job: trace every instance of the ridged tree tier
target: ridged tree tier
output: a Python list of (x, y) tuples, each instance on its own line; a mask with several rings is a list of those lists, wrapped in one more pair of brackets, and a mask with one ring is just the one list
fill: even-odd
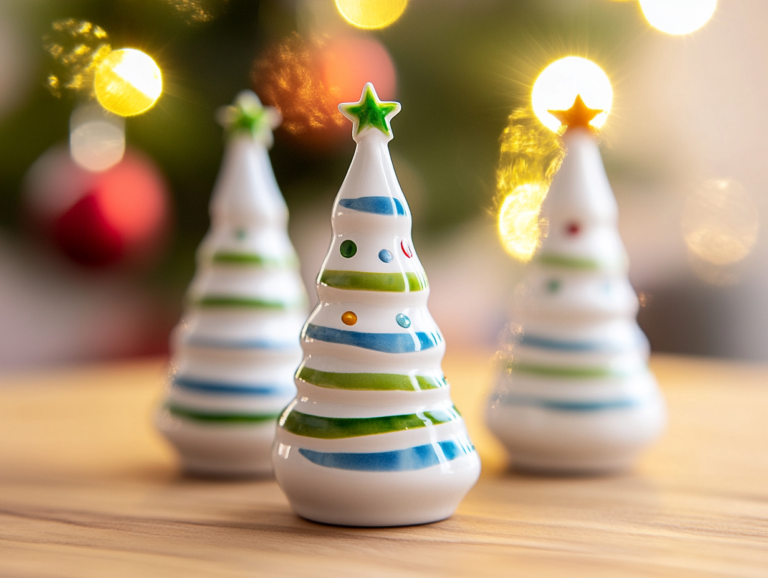
[(211, 202), (211, 227), (197, 253), (198, 266), (187, 296), (184, 316), (172, 338), (172, 375), (166, 400), (158, 418), (158, 427), (179, 451), (183, 469), (196, 474), (229, 476), (260, 475), (271, 473), (270, 453), (277, 418), (296, 392), (292, 374), (302, 357), (298, 336), (306, 315), (307, 299), (298, 271), (298, 260), (287, 235), (287, 210), (274, 177), (266, 148), (271, 142), (271, 131), (276, 121), (274, 110), (263, 108), (254, 94), (246, 91), (222, 114), (228, 137), (224, 159)]
[(479, 475), (480, 463), (460, 415), (450, 399), (450, 389), (440, 366), (445, 350), (444, 340), (426, 305), (430, 287), (411, 240), (411, 213), (394, 171), (387, 146), (392, 137), (389, 119), (399, 111), (400, 104), (379, 101), (372, 86), (366, 85), (360, 102), (340, 105), (340, 110), (353, 121), (353, 134), (358, 146), (332, 210), (332, 241), (317, 280), (319, 303), (300, 332), (304, 358), (295, 375), (297, 395), (280, 417), (273, 457), (276, 477), (297, 514), (324, 523), (360, 526), (385, 526), (426, 523), (450, 516)]
[(527, 270), (515, 302), (509, 342), (505, 344), (501, 374), (488, 410), (488, 422), (493, 432), (508, 447), (515, 467), (563, 473), (580, 473), (623, 469), (630, 465), (638, 452), (660, 434), (665, 420), (664, 403), (647, 365), (649, 343), (635, 321), (639, 302), (627, 278), (628, 261), (617, 229), (617, 208), (593, 133), (588, 128), (568, 128), (563, 138), (568, 152), (544, 202), (542, 213), (548, 224), (548, 235)]

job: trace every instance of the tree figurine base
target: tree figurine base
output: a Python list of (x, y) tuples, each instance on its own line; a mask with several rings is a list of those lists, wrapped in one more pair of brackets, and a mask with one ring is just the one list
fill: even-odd
[(196, 477), (229, 478), (272, 476), (272, 464), (269, 456), (274, 438), (275, 423), (271, 421), (258, 427), (234, 428), (225, 425), (216, 427), (206, 425), (202, 426), (177, 419), (166, 410), (160, 410), (157, 421), (157, 427), (176, 448), (180, 457), (182, 471), (188, 475)]
[(479, 464), (476, 453), (449, 462), (418, 470), (398, 472), (370, 472), (333, 469), (309, 463), (300, 456), (281, 460), (279, 468), (276, 472), (278, 481), (285, 493), (291, 497), (291, 506), (298, 515), (312, 521), (336, 525), (362, 527), (388, 527), (427, 524), (446, 519), (452, 515), (467, 491), (476, 482)]
[(629, 469), (639, 453), (660, 435), (665, 427), (666, 417), (665, 407), (662, 398), (658, 397), (638, 407), (612, 411), (596, 415), (589, 413), (564, 412), (540, 407), (498, 406), (489, 411), (488, 424), (492, 432), (512, 452), (512, 468), (526, 472), (559, 475), (596, 475), (616, 473)]

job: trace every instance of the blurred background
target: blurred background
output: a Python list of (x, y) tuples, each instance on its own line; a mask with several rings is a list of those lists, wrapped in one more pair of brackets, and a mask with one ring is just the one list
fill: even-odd
[[(393, 122), (392, 156), (414, 217), (414, 242), (431, 281), (430, 309), (451, 348), (493, 347), (505, 322), (511, 294), (523, 266), (507, 253), (498, 232), (500, 138), (512, 113), (530, 105), (532, 83), (548, 64), (569, 54), (590, 58), (608, 74), (614, 89), (612, 112), (601, 133), (604, 161), (620, 207), (620, 227), (631, 261), (631, 280), (641, 299), (640, 321), (655, 351), (768, 360), (768, 241), (762, 231), (768, 203), (768, 175), (763, 160), (768, 111), (768, 38), (763, 31), (768, 5), (764, 0), (720, 0), (710, 20), (688, 34), (671, 34), (654, 25), (649, 0), (525, 0), (396, 0), (380, 12), (366, 13), (377, 1), (287, 0), (0, 0), (0, 369), (5, 370), (166, 352), (169, 332), (180, 316), (184, 291), (194, 272), (194, 251), (208, 228), (208, 201), (223, 153), (223, 136), (214, 111), (248, 87), (284, 114), (271, 154), (275, 172), (291, 212), (290, 230), (310, 293), (330, 239), (330, 208), (355, 151), (348, 124), (335, 111), (337, 102), (358, 100), (363, 83), (372, 79), (381, 98), (401, 100), (404, 109)], [(108, 44), (111, 49), (136, 48), (151, 56), (162, 72), (163, 90), (154, 106), (139, 115), (124, 118), (105, 113), (82, 86), (89, 76), (85, 63)], [(674, 0), (690, 5), (709, 0)]]

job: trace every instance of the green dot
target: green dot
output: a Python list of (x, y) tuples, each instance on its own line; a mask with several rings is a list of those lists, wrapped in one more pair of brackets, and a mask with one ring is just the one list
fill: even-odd
[(237, 229), (235, 232), (235, 237), (236, 239), (241, 241), (245, 239), (247, 235), (247, 231), (244, 229)]
[(547, 290), (552, 293), (558, 292), (561, 287), (561, 281), (556, 279), (553, 279), (548, 282), (547, 286)]
[(356, 254), (357, 250), (357, 246), (352, 240), (346, 240), (340, 244), (340, 252), (343, 257), (347, 258), (351, 258)]

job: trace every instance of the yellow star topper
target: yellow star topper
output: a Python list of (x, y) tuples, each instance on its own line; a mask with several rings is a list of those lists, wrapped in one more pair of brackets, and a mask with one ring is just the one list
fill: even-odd
[(577, 95), (573, 104), (569, 110), (549, 110), (547, 111), (560, 121), (568, 129), (580, 127), (595, 130), (590, 124), (593, 119), (604, 111), (599, 109), (591, 109), (586, 106), (580, 94)]
[(368, 82), (364, 87), (359, 101), (355, 103), (343, 103), (339, 105), (339, 109), (342, 114), (353, 122), (353, 138), (357, 141), (359, 135), (367, 129), (375, 128), (379, 130), (391, 140), (393, 135), (389, 121), (402, 109), (399, 102), (381, 102), (372, 83)]

